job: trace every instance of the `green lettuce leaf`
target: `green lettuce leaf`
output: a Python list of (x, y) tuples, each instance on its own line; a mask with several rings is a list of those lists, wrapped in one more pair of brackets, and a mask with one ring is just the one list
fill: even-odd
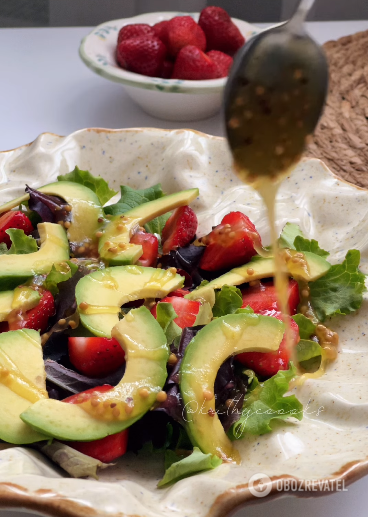
[(177, 316), (177, 315), (171, 303), (162, 302), (157, 304), (156, 313), (156, 319), (165, 333), (167, 339), (167, 343), (170, 344), (174, 341), (175, 338), (181, 335), (182, 329), (173, 321)]
[(305, 237), (300, 228), (297, 224), (291, 223), (286, 223), (280, 235), (278, 243), (280, 248), (295, 249), (294, 244), (295, 239), (299, 236), (303, 238)]
[(71, 476), (75, 478), (87, 477), (91, 476), (98, 480), (97, 473), (98, 469), (104, 469), (114, 465), (112, 464), (106, 464), (82, 453), (66, 445), (54, 440), (51, 444), (47, 444), (39, 447), (42, 452), (67, 472)]
[(298, 342), (296, 352), (297, 350), (297, 358), (298, 362), (302, 363), (316, 357), (320, 357), (322, 354), (322, 347), (316, 341), (304, 339), (302, 339)]
[(70, 261), (65, 261), (65, 262), (53, 264), (52, 268), (50, 272), (47, 276), (44, 282), (44, 287), (48, 290), (54, 295), (59, 293), (58, 284), (71, 278), (75, 273), (78, 269), (77, 265)]
[(311, 320), (302, 314), (297, 314), (293, 316), (292, 317), (292, 318), (297, 324), (299, 328), (299, 334), (301, 339), (309, 339), (311, 335), (315, 334), (316, 326)]
[(240, 439), (247, 434), (256, 435), (264, 434), (272, 431), (270, 424), (272, 420), (276, 419), (283, 420), (291, 416), (300, 420), (303, 418), (303, 406), (294, 395), (284, 396), (289, 389), (289, 383), (296, 374), (296, 368), (291, 362), (288, 370), (281, 370), (275, 375), (266, 381), (257, 385), (251, 392), (246, 394), (240, 419), (232, 426), (229, 432), (229, 437), (234, 440)]
[(87, 187), (94, 192), (95, 192), (99, 199), (101, 204), (103, 205), (113, 197), (117, 192), (109, 188), (108, 183), (100, 176), (96, 177), (92, 175), (89, 171), (85, 171), (81, 170), (76, 166), (74, 170), (67, 174), (58, 176), (58, 181), (68, 181), (78, 183)]
[(204, 454), (195, 446), (193, 452), (188, 456), (182, 459), (176, 455), (176, 453), (168, 449), (165, 454), (165, 474), (162, 480), (158, 483), (157, 487), (162, 487), (166, 485), (174, 483), (182, 479), (197, 473), (200, 472), (216, 468), (222, 463), (222, 460), (216, 456), (209, 454)]
[(235, 311), (235, 314), (239, 314), (243, 313), (248, 314), (254, 314), (254, 310), (249, 305), (244, 308), (240, 308)]
[(324, 321), (328, 317), (336, 315), (346, 315), (359, 309), (363, 300), (363, 292), (366, 290), (365, 285), (365, 275), (359, 271), (360, 255), (360, 251), (356, 250), (349, 250), (342, 264), (333, 265), (325, 275), (316, 281), (309, 284), (310, 290), (310, 301), (316, 315), (320, 321)]
[[(121, 186), (121, 198), (117, 203), (104, 208), (105, 214), (119, 215), (144, 203), (163, 197), (164, 195), (160, 183), (153, 186), (143, 189), (136, 190), (128, 186)], [(146, 223), (145, 228), (149, 233), (155, 233), (161, 235), (164, 226), (170, 215), (170, 213), (166, 213)]]
[(319, 245), (317, 241), (313, 239), (311, 240), (306, 239), (301, 236), (297, 236), (294, 241), (294, 249), (300, 252), (311, 252), (324, 258), (326, 258), (329, 256), (329, 252), (326, 251), (319, 247)]
[(9, 236), (12, 243), (10, 249), (5, 251), (4, 247), (1, 252), (3, 254), (26, 254), (33, 253), (38, 251), (37, 242), (33, 237), (25, 235), (24, 231), (20, 229), (9, 229), (5, 231)]
[(241, 291), (237, 287), (233, 286), (229, 286), (225, 285), (220, 290), (216, 291), (215, 296), (215, 303), (212, 310), (214, 317), (219, 317), (235, 313), (239, 309), (240, 309), (243, 303)]

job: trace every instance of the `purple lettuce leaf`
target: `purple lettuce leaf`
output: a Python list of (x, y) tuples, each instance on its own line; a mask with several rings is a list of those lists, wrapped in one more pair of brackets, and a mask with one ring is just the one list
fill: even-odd
[(92, 378), (76, 372), (50, 359), (46, 359), (45, 364), (46, 377), (49, 382), (50, 387), (58, 389), (60, 388), (69, 395), (76, 394), (86, 390), (107, 384), (114, 386), (118, 385), (124, 374), (125, 368), (125, 364), (116, 371), (115, 372), (103, 377)]
[(69, 221), (71, 220), (71, 213), (66, 210), (67, 203), (59, 198), (55, 196), (48, 195), (40, 192), (26, 185), (25, 191), (29, 194), (30, 197), (28, 203), (29, 210), (36, 212), (40, 217), (43, 222), (48, 222), (55, 223)]

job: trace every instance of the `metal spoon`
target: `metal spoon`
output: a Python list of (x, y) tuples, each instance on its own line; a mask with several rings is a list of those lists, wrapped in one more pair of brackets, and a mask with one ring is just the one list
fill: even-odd
[(266, 176), (275, 179), (290, 169), (300, 158), (322, 112), (327, 92), (328, 82), (328, 65), (324, 54), (320, 46), (308, 36), (304, 29), (303, 22), (314, 0), (302, 0), (292, 19), (284, 24), (265, 31), (249, 40), (237, 55), (228, 80), (224, 95), (226, 130), (236, 169), (242, 180), (251, 183)]

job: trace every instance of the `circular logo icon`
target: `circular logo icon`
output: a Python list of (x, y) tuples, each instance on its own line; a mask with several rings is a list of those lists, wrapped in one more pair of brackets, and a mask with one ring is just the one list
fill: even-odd
[(270, 477), (265, 474), (261, 473), (257, 473), (252, 476), (249, 480), (248, 485), (249, 490), (252, 495), (256, 497), (266, 497), (271, 491), (272, 487), (272, 483)]

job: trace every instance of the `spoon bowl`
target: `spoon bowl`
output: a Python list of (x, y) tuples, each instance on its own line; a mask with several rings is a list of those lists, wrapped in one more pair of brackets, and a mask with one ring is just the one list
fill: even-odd
[(238, 53), (228, 79), (224, 96), (226, 129), (229, 144), (233, 155), (235, 168), (242, 180), (252, 184), (259, 177), (267, 177), (274, 179), (286, 173), (300, 158), (314, 130), (322, 112), (328, 88), (328, 67), (326, 58), (320, 46), (308, 36), (299, 17), (295, 16), (292, 20), (282, 25), (265, 31), (251, 39)]

